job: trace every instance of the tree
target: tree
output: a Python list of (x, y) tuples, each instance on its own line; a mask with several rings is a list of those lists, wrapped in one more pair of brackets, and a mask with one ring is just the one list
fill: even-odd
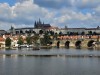
[(40, 35), (36, 34), (33, 36), (32, 37), (33, 46), (38, 48), (40, 44), (39, 40), (39, 36)]
[(50, 35), (47, 34), (49, 33), (45, 33), (44, 36), (45, 37), (41, 39), (41, 45), (43, 45), (48, 46), (46, 45), (51, 44), (51, 40)]
[(60, 30), (59, 35), (60, 36), (63, 34)]
[(26, 40), (27, 44), (30, 44), (28, 45), (32, 44), (32, 41), (30, 36), (29, 36), (25, 38), (27, 39)]
[(8, 36), (5, 41), (6, 48), (7, 47), (9, 47), (10, 49), (11, 44), (11, 40)]
[(22, 45), (23, 43), (23, 38), (21, 37), (19, 37), (17, 44)]
[(54, 35), (54, 39), (58, 40), (57, 39), (58, 35), (56, 32)]
[(70, 32), (67, 32), (67, 35), (70, 35)]
[(36, 35), (32, 36), (32, 41), (35, 45), (37, 43), (39, 39), (39, 35), (38, 34), (34, 34)]
[(54, 31), (50, 31), (50, 35), (54, 36)]
[(88, 31), (88, 34), (91, 35), (92, 35), (92, 31)]
[(81, 35), (85, 35), (85, 34), (84, 30), (82, 33), (81, 31)]
[(71, 31), (69, 35), (73, 35), (73, 31), (72, 33)]
[(95, 32), (93, 32), (93, 35), (97, 35), (97, 33)]

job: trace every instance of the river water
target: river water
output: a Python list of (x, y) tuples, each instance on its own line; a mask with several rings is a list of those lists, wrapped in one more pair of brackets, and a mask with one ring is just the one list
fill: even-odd
[(64, 54), (73, 55), (73, 54), (80, 55), (86, 54), (93, 55), (100, 55), (100, 51), (96, 50), (89, 50), (85, 49), (80, 50), (74, 49), (58, 49), (54, 48), (56, 49), (49, 49), (51, 50), (46, 49), (44, 50), (34, 51), (30, 49), (13, 50), (0, 50), (0, 55), (1, 53), (0, 60), (0, 75), (100, 75), (100, 58), (94, 57), (96, 58), (92, 57), (63, 57), (65, 56), (60, 57), (58, 56), (59, 57), (52, 56), (48, 57), (42, 56), (43, 57), (38, 56), (40, 57), (30, 56), (5, 56), (5, 54), (30, 54), (43, 55), (47, 54), (52, 55), (59, 54), (66, 55)]

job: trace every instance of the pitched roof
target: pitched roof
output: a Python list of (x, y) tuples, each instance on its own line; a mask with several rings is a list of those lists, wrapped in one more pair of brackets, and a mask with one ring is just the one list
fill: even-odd
[(0, 41), (5, 41), (5, 39), (1, 37), (0, 36)]

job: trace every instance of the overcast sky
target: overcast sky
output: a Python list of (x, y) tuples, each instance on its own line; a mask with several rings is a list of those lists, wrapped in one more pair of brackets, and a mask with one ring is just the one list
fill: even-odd
[(52, 26), (65, 27), (65, 25), (69, 27), (73, 27), (77, 28), (82, 27), (88, 27), (88, 28), (100, 26), (100, 0), (0, 0), (0, 29), (6, 29), (6, 30), (10, 28), (11, 25), (17, 28), (22, 27), (34, 27), (34, 21), (39, 19), (40, 17), (41, 21), (44, 21), (44, 23), (50, 23)]

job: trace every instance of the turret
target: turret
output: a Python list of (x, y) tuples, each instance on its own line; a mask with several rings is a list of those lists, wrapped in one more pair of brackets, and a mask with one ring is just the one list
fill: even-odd
[(100, 29), (99, 25), (98, 27), (97, 25), (97, 29)]
[(37, 26), (37, 24), (35, 20), (34, 27), (35, 29)]
[(39, 17), (39, 24), (41, 24), (41, 21)]
[(15, 34), (15, 28), (12, 26), (11, 25), (10, 32), (11, 34)]

